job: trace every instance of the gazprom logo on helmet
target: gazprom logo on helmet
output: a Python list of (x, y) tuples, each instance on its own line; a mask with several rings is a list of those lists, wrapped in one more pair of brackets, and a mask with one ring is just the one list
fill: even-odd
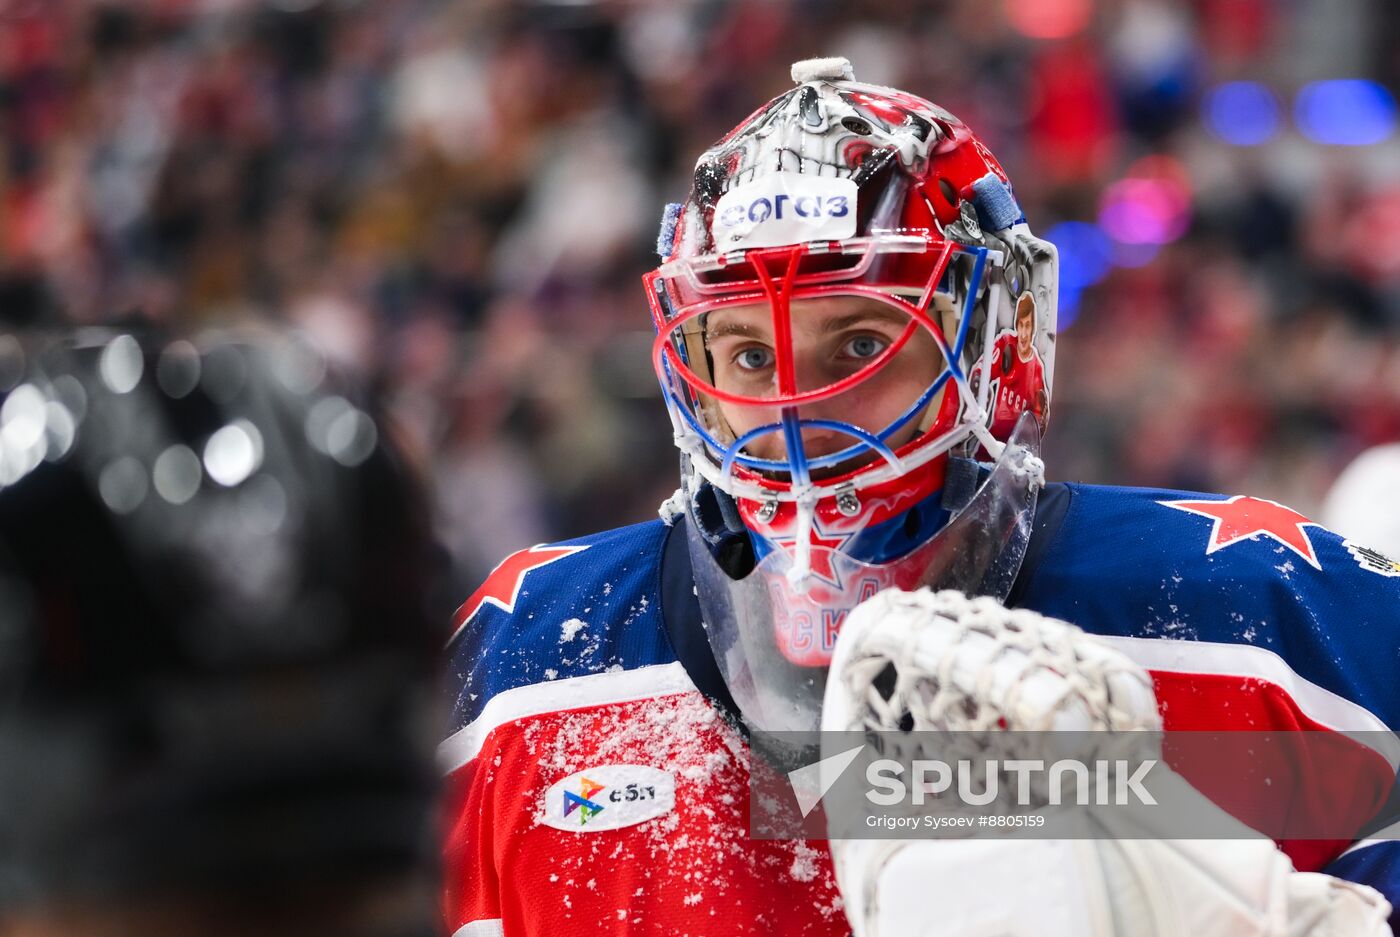
[(830, 196), (824, 203), (822, 196), (801, 196), (793, 198), (784, 192), (771, 197), (759, 196), (747, 206), (741, 205), (731, 205), (725, 211), (721, 219), (721, 225), (732, 228), (746, 220), (757, 223), (770, 219), (782, 221), (785, 216), (785, 210), (802, 218), (819, 218), (825, 215), (834, 218), (841, 218), (850, 211), (849, 200), (845, 195)]
[(714, 213), (713, 232), (717, 250), (724, 251), (739, 248), (765, 247), (820, 240), (840, 240), (856, 234), (857, 185), (848, 178), (821, 177), (811, 174), (773, 173), (732, 189), (719, 200)]

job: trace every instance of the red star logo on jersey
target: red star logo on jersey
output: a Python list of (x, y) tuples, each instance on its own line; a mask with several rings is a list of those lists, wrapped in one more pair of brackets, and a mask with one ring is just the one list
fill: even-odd
[(556, 547), (538, 545), (509, 556), (496, 566), (483, 583), (457, 611), (454, 617), (454, 637), (476, 614), (482, 606), (489, 603), (507, 613), (513, 613), (525, 576), (531, 571), (586, 549), (588, 545)]
[(1319, 526), (1300, 513), (1273, 501), (1244, 496), (1235, 496), (1222, 501), (1185, 500), (1175, 501), (1159, 501), (1162, 505), (1213, 519), (1214, 523), (1206, 549), (1208, 555), (1243, 540), (1251, 540), (1261, 535), (1269, 537), (1291, 550), (1316, 569), (1322, 569), (1304, 526)]
[[(814, 522), (810, 538), (813, 549), (810, 554), (811, 573), (816, 577), (838, 589), (842, 588), (840, 578), (832, 563), (833, 555), (854, 535), (838, 533), (827, 537)], [(791, 537), (773, 538), (791, 558), (796, 558), (796, 537)]]

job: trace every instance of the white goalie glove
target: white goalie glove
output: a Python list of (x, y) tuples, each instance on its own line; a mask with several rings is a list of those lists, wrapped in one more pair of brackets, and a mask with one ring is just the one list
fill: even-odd
[[(933, 840), (831, 840), (830, 845), (849, 920), (857, 937), (1295, 937), (1389, 937), (1389, 903), (1374, 889), (1321, 874), (1295, 872), (1285, 854), (1217, 809), (1163, 765), (1156, 766), (1155, 786), (1164, 784), (1239, 839), (1170, 840), (1171, 833), (1088, 809), (1056, 807), (1058, 819), (1077, 823), (1081, 839), (1037, 839), (1006, 836)], [(823, 704), (823, 732), (914, 730), (975, 732), (1073, 730), (1100, 733), (1093, 738), (1134, 742), (1155, 736), (1125, 734), (1162, 727), (1150, 679), (1142, 669), (1117, 651), (1071, 624), (955, 592), (886, 590), (854, 609), (840, 631)]]

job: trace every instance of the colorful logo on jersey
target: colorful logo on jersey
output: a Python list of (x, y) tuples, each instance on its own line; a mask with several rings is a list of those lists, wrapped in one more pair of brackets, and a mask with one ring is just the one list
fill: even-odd
[(670, 773), (644, 765), (612, 764), (583, 769), (557, 782), (547, 790), (538, 820), (541, 824), (571, 833), (594, 833), (631, 826), (669, 813), (675, 808), (675, 779)]
[(1362, 568), (1385, 577), (1400, 577), (1400, 563), (1371, 548), (1365, 547), (1350, 540), (1343, 540), (1343, 545), (1356, 560)]
[(1192, 500), (1158, 501), (1161, 505), (1212, 519), (1213, 522), (1205, 551), (1207, 555), (1245, 541), (1253, 541), (1262, 536), (1270, 538), (1290, 550), (1316, 569), (1321, 567), (1305, 527), (1318, 525), (1303, 515), (1274, 501), (1243, 496), (1236, 496), (1223, 500)]
[(489, 604), (508, 614), (513, 613), (527, 574), (534, 570), (587, 549), (589, 545), (571, 546), (554, 546), (538, 545), (510, 555), (494, 568), (483, 583), (457, 611), (454, 617), (453, 639), (480, 610), (485, 605)]
[(595, 782), (585, 777), (580, 778), (581, 792), (576, 794), (567, 790), (563, 791), (563, 814), (566, 818), (576, 813), (580, 827), (605, 809), (604, 805), (592, 799), (597, 794), (606, 789), (606, 785)]

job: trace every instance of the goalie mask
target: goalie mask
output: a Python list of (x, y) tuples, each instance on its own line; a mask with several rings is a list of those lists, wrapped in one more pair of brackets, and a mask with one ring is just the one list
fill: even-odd
[[(699, 158), (689, 200), (668, 208), (659, 244), (663, 264), (644, 279), (657, 333), (652, 353), (683, 456), (683, 481), (702, 609), (722, 672), (748, 720), (765, 729), (814, 728), (835, 634), (849, 608), (883, 588), (934, 584), (984, 592), (1007, 589), (1023, 554), (1039, 463), (1035, 457), (1051, 391), (1057, 264), (1054, 247), (1030, 234), (1003, 169), (965, 125), (935, 104), (897, 90), (857, 83), (845, 59), (818, 59), (793, 66), (796, 88), (770, 101)], [(1001, 462), (990, 474), (957, 457), (980, 454)]]

